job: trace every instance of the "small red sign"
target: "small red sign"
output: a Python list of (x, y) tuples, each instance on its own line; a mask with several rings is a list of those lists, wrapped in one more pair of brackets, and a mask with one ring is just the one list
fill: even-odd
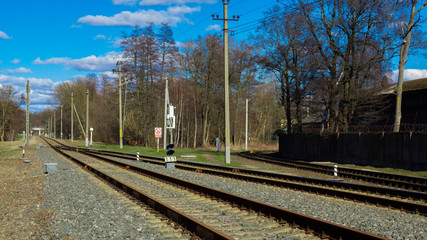
[(155, 128), (155, 138), (162, 138), (162, 128)]

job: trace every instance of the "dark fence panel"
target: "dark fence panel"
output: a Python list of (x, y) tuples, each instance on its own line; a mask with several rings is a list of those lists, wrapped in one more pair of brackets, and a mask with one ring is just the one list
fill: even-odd
[(413, 170), (427, 170), (427, 134), (421, 133), (403, 133), (373, 134), (342, 133), (322, 136), (318, 135), (288, 134), (279, 135), (279, 151), (281, 156), (285, 158), (312, 161), (328, 161), (340, 163), (348, 163), (381, 167), (399, 168)]

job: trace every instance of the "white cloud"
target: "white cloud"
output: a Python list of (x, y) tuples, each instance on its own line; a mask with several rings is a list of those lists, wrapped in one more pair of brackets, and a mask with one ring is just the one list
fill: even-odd
[(74, 24), (70, 26), (72, 27), (70, 28), (80, 28), (83, 26)]
[(32, 71), (29, 69), (22, 67), (15, 69), (9, 69), (6, 71), (10, 74), (17, 73), (28, 74), (32, 74)]
[(46, 87), (51, 88), (54, 86), (54, 82), (50, 79), (46, 78), (41, 79), (35, 78), (18, 77), (1, 74), (0, 74), (0, 83), (7, 84), (9, 84), (17, 86), (22, 86), (23, 89), (25, 89), (25, 85), (28, 79), (30, 81), (31, 87), (32, 89), (37, 88), (46, 88)]
[[(162, 5), (179, 4), (192, 3), (196, 3), (203, 4), (201, 3), (210, 4), (218, 2), (215, 0), (143, 0), (141, 1), (140, 1), (139, 5), (149, 6), (154, 5)], [(125, 1), (127, 0), (123, 0), (121, 1)], [(116, 1), (118, 0), (114, 0)]]
[(64, 57), (60, 58), (53, 58), (42, 60), (38, 58), (33, 61), (34, 64), (47, 65), (60, 65), (62, 64), (66, 66), (74, 68), (79, 70), (90, 71), (104, 71), (111, 70), (116, 64), (118, 60), (121, 60), (121, 55), (116, 52), (110, 52), (103, 56), (96, 56), (92, 55), (84, 58), (78, 59), (72, 59)]
[(25, 97), (25, 86), (28, 79), (31, 87), (30, 100), (31, 100), (30, 107), (30, 111), (34, 112), (39, 110), (34, 109), (34, 105), (40, 104), (42, 105), (47, 103), (51, 101), (53, 93), (54, 88), (57, 83), (53, 82), (51, 79), (45, 78), (41, 79), (35, 78), (29, 78), (12, 76), (0, 74), (0, 86), (11, 85), (18, 91), (18, 95), (23, 94)]
[(207, 31), (219, 31), (221, 30), (221, 26), (217, 24), (213, 24), (215, 25), (210, 25), (204, 30)]
[(2, 31), (0, 31), (0, 38), (5, 39), (11, 39), (11, 37), (10, 37), (5, 33)]
[(175, 6), (173, 7), (169, 7), (166, 12), (165, 10), (156, 11), (151, 9), (147, 10), (141, 10), (134, 12), (124, 11), (115, 15), (110, 17), (106, 16), (98, 15), (94, 16), (92, 15), (88, 15), (79, 19), (78, 18), (78, 22), (92, 25), (97, 26), (146, 26), (148, 22), (151, 22), (158, 25), (162, 23), (167, 23), (172, 26), (176, 26), (177, 23), (181, 22), (184, 18), (184, 14), (200, 11), (200, 7), (195, 7), (193, 8), (185, 6)]
[(108, 38), (104, 35), (98, 35), (94, 37), (94, 40), (105, 39), (106, 39)]
[(121, 44), (123, 40), (123, 38), (115, 37), (113, 41), (111, 42), (113, 45), (113, 47), (118, 48), (120, 48), (122, 45)]
[(138, 0), (113, 0), (113, 4), (118, 5), (135, 5), (136, 2), (138, 2)]
[(11, 63), (15, 64), (19, 64), (21, 61), (22, 60), (16, 58), (12, 60)]
[[(423, 78), (427, 78), (427, 70), (425, 69), (408, 69), (404, 71), (403, 80), (403, 81), (412, 80)], [(393, 82), (397, 82), (398, 78), (399, 71), (397, 70), (396, 70), (392, 72), (387, 75), (392, 79)]]

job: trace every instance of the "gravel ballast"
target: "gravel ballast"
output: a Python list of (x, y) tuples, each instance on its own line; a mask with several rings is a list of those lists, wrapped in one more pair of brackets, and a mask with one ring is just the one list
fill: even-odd
[[(41, 207), (53, 212), (53, 219), (50, 223), (49, 230), (34, 236), (37, 239), (180, 239), (178, 238), (188, 239), (189, 235), (182, 236), (179, 231), (170, 227), (165, 223), (159, 221), (159, 218), (147, 213), (135, 203), (129, 200), (106, 185), (94, 177), (80, 169), (77, 165), (73, 164), (49, 148), (45, 147), (38, 150), (37, 156), (42, 163), (58, 163), (58, 170), (48, 173), (45, 188), (45, 196)], [(169, 230), (163, 231), (164, 227)]]
[[(151, 227), (145, 217), (130, 210), (123, 202), (124, 200), (109, 191), (95, 183), (95, 179), (72, 164), (48, 148), (40, 148), (38, 155), (42, 162), (58, 162), (58, 171), (48, 174), (45, 200), (43, 207), (55, 209), (55, 218), (51, 225), (51, 230), (43, 235), (43, 239), (61, 239), (67, 237), (79, 239), (168, 239), (160, 234), (158, 228)], [(128, 163), (206, 186), (219, 189), (228, 192), (315, 217), (392, 239), (427, 239), (427, 217), (402, 212), (374, 206), (300, 192), (291, 190), (281, 189), (260, 184), (250, 183), (176, 169), (172, 170), (160, 165), (126, 160), (120, 160)]]
[(321, 219), (392, 239), (427, 239), (427, 217), (402, 212), (360, 203), (356, 203), (348, 201), (290, 190), (282, 189), (268, 186), (260, 184), (250, 183), (204, 174), (194, 173), (177, 169), (173, 170), (164, 168), (164, 166), (141, 162), (125, 160), (120, 160), (151, 170), (210, 187), (273, 205)]

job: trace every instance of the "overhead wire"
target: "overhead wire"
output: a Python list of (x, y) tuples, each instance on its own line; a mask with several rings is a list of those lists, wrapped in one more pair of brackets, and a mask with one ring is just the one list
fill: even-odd
[[(232, 28), (234, 30), (234, 34), (239, 34), (254, 30), (261, 26), (261, 25), (265, 20), (269, 20), (283, 14), (287, 15), (292, 14), (291, 9), (296, 10), (297, 9), (291, 6), (292, 5), (285, 4), (279, 1), (276, 1), (284, 5), (289, 8), (288, 12), (282, 11), (284, 12), (279, 12), (270, 16), (265, 17), (243, 24), (236, 26)], [(318, 0), (312, 2), (306, 5), (311, 6), (317, 4), (323, 0)], [(330, 0), (326, 2), (327, 5), (330, 1), (332, 0)], [(249, 25), (244, 27), (241, 27), (245, 25)]]
[[(212, 5), (211, 7), (206, 10), (205, 10), (198, 15), (193, 19), (193, 21), (197, 19), (206, 14), (207, 16), (201, 20), (196, 23), (197, 24), (192, 25), (181, 32), (179, 32), (173, 37), (177, 38), (189, 32), (210, 18), (212, 13), (207, 14), (207, 12), (211, 10), (220, 6), (222, 5)], [(258, 7), (252, 9), (242, 14), (239, 14), (239, 16), (244, 16), (248, 14), (259, 10), (275, 3), (275, 1), (271, 1), (271, 2)], [(239, 5), (247, 1), (248, 0), (242, 0), (234, 4), (230, 4), (229, 9), (232, 8), (234, 8)], [(219, 11), (215, 11), (214, 14), (217, 15)]]
[[(193, 19), (193, 21), (204, 15), (208, 15), (200, 21), (195, 24), (192, 25), (184, 31), (175, 35), (174, 37), (176, 38), (181, 36), (188, 32), (197, 26), (204, 22), (208, 19), (211, 18), (211, 13), (207, 14), (207, 12), (212, 10), (213, 9), (218, 7), (220, 5), (212, 5), (211, 7), (203, 11)], [(215, 15), (217, 12), (216, 10)]]

